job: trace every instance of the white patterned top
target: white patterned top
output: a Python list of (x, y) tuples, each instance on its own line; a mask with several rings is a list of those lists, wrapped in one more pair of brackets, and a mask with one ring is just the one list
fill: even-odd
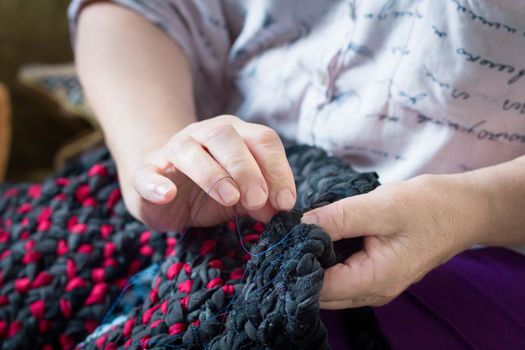
[[(117, 3), (137, 11), (161, 28), (178, 43), (190, 61), (194, 75), (196, 104), (200, 119), (229, 112), (246, 120), (266, 124), (290, 139), (319, 146), (349, 162), (359, 171), (377, 171), (383, 183), (410, 178), (423, 173), (455, 173), (501, 163), (525, 154), (525, 21), (525, 1), (509, 0), (286, 0), (112, 0)], [(69, 13), (73, 37), (77, 15), (81, 6), (90, 0), (73, 0)]]

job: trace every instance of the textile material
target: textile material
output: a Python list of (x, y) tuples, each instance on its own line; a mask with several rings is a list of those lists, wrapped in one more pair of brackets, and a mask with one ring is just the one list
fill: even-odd
[[(318, 146), (346, 160), (360, 171), (378, 171), (383, 183), (407, 179), (422, 173), (454, 173), (500, 163), (525, 154), (525, 63), (524, 26), (525, 2), (513, 0), (468, 1), (464, 0), (387, 0), (381, 1), (359, 0), (252, 0), (113, 0), (118, 4), (133, 9), (164, 30), (181, 46), (194, 70), (195, 96), (200, 117), (204, 118), (229, 112), (249, 121), (260, 122), (299, 142)], [(88, 0), (73, 0), (70, 19), (74, 28), (78, 5)]]
[[(241, 242), (249, 244), (258, 240), (250, 254), (240, 249), (235, 227), (207, 230), (191, 230), (182, 237), (177, 237), (176, 253), (161, 265), (159, 275), (152, 281), (150, 299), (127, 318), (125, 322), (111, 327), (111, 331), (90, 339), (85, 345), (88, 350), (126, 345), (135, 350), (146, 345), (153, 348), (177, 347), (199, 349), (205, 344), (211, 349), (290, 349), (328, 349), (325, 329), (319, 318), (319, 294), (322, 283), (323, 269), (337, 262), (336, 254), (327, 235), (313, 226), (300, 224), (301, 212), (276, 214), (259, 239), (254, 225), (240, 223)], [(328, 158), (323, 151), (306, 146), (288, 146), (286, 151), (298, 185), (298, 208), (310, 208), (352, 195), (366, 192), (378, 185), (374, 174), (357, 174), (336, 158)], [(355, 338), (356, 344), (363, 344), (356, 349), (387, 349), (388, 345), (380, 332), (368, 332), (362, 326)], [(349, 256), (346, 244), (336, 246), (339, 254)], [(242, 255), (231, 255), (232, 248)], [(246, 268), (240, 261), (249, 259)], [(365, 317), (374, 316), (369, 311)]]
[[(523, 17), (525, 13), (525, 2), (512, 0), (487, 0), (474, 2), (465, 0), (394, 0), (377, 1), (355, 0), (256, 0), (252, 1), (236, 0), (111, 0), (116, 3), (137, 12), (166, 32), (183, 49), (192, 67), (198, 118), (206, 118), (226, 113), (234, 114), (246, 120), (266, 124), (292, 140), (320, 147), (353, 165), (357, 171), (376, 171), (384, 183), (408, 179), (420, 174), (458, 173), (508, 161), (525, 154), (525, 100), (525, 67), (522, 58), (525, 54)], [(73, 0), (70, 9), (70, 21), (73, 34), (81, 5), (91, 0)], [(515, 249), (525, 253), (524, 245)]]
[(95, 329), (131, 275), (161, 259), (174, 248), (169, 234), (149, 231), (127, 213), (122, 200), (116, 177), (116, 170), (106, 150), (92, 153), (40, 184), (28, 185), (0, 184), (0, 344), (2, 349), (47, 349), (56, 348), (69, 349)]
[[(316, 148), (288, 144), (286, 150), (296, 179), (299, 197), (296, 211), (276, 215), (267, 227), (248, 218), (207, 229), (191, 229), (187, 232), (158, 233), (148, 230), (126, 212), (117, 184), (115, 167), (106, 150), (92, 152), (40, 185), (0, 185), (0, 336), (2, 349), (70, 349), (96, 328), (106, 315), (121, 289), (135, 272), (153, 262), (163, 261), (151, 283), (151, 288), (141, 304), (125, 317), (125, 321), (111, 326), (106, 333), (96, 331), (81, 347), (91, 349), (114, 349), (120, 346), (132, 348), (184, 348), (281, 349), (295, 348), (304, 349), (328, 348), (325, 329), (319, 318), (319, 298), (324, 268), (329, 267), (359, 248), (358, 241), (333, 244), (325, 232), (312, 225), (300, 224), (301, 211), (352, 195), (368, 192), (378, 186), (377, 175), (373, 173), (360, 174), (341, 161)], [(364, 344), (360, 348), (383, 349), (389, 348), (369, 309), (362, 309), (356, 317), (355, 344)], [(117, 309), (112, 315), (122, 313)]]
[(525, 348), (525, 304), (522, 299), (525, 294), (525, 257), (504, 248), (484, 248), (464, 252), (430, 273), (392, 302), (375, 310), (382, 329), (390, 342), (393, 349), (464, 350), (521, 349)]

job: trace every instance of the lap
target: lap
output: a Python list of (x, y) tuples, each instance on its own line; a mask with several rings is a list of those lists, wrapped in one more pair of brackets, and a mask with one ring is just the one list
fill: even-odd
[[(464, 252), (430, 273), (389, 304), (375, 309), (375, 313), (382, 330), (393, 349), (497, 349), (512, 349), (525, 348), (525, 304), (523, 300), (525, 293), (525, 256), (502, 248), (485, 248)], [(329, 331), (329, 338), (334, 349), (348, 349), (344, 320), (344, 311), (337, 312), (323, 312), (323, 318)]]

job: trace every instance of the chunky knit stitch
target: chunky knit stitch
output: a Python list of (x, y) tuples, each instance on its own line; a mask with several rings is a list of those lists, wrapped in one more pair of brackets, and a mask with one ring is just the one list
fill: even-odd
[(116, 178), (116, 170), (106, 150), (101, 150), (90, 154), (55, 176), (38, 185), (3, 185), (0, 190), (0, 336), (2, 349), (71, 348), (96, 328), (120, 290), (125, 286), (128, 277), (164, 257), (172, 248), (167, 234), (149, 231), (127, 213), (122, 201)]
[[(107, 333), (97, 333), (80, 346), (89, 349), (115, 349), (119, 347), (162, 349), (166, 348), (211, 349), (327, 349), (326, 331), (319, 318), (319, 297), (324, 269), (345, 258), (359, 247), (359, 241), (344, 241), (333, 246), (328, 236), (316, 226), (300, 224), (301, 212), (349, 196), (367, 192), (378, 186), (376, 174), (357, 174), (347, 165), (318, 149), (306, 146), (287, 145), (287, 154), (297, 182), (298, 198), (296, 211), (277, 214), (266, 227), (248, 218), (206, 229), (191, 229), (184, 233), (158, 233), (147, 229), (128, 215), (118, 192), (114, 166), (106, 150), (91, 153), (41, 185), (4, 185), (0, 190), (0, 335), (3, 349), (71, 348), (96, 328), (131, 275), (151, 263), (163, 260), (146, 299), (128, 315), (126, 321), (113, 326)], [(368, 308), (356, 310), (353, 332), (357, 349), (380, 349), (388, 348)]]

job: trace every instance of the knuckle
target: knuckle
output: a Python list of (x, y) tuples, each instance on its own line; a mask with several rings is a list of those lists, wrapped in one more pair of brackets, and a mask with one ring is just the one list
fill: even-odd
[[(272, 192), (276, 194), (283, 190), (291, 190), (293, 195), (296, 196), (296, 191), (294, 179), (292, 175), (282, 169), (283, 165), (277, 162), (271, 164), (264, 169), (261, 169), (265, 180), (271, 188)], [(278, 171), (272, 171), (272, 169), (281, 169)]]
[(224, 115), (220, 115), (214, 118), (216, 120), (221, 122), (230, 124), (233, 123), (237, 122), (241, 120), (239, 117), (232, 115), (226, 114)]
[(268, 127), (262, 126), (260, 131), (258, 133), (254, 138), (254, 140), (257, 144), (262, 145), (267, 145), (269, 146), (274, 145), (277, 143), (281, 144), (280, 143), (280, 139), (277, 133), (272, 129)]
[(276, 155), (274, 154), (268, 154), (267, 163), (266, 165), (268, 177), (273, 181), (271, 182), (280, 183), (285, 187), (290, 183), (294, 183), (293, 179), (294, 179), (292, 171), (285, 154), (284, 153)]
[(211, 188), (219, 179), (223, 177), (222, 174), (221, 174), (214, 172), (213, 173), (209, 173), (203, 176), (201, 181), (203, 186), (207, 186), (208, 188), (207, 190), (211, 189)]
[(255, 173), (255, 169), (253, 169), (248, 160), (243, 157), (242, 155), (238, 154), (233, 154), (224, 160), (224, 167), (232, 176), (237, 177), (243, 177), (250, 176)]
[[(345, 206), (341, 202), (337, 202), (337, 203), (333, 205), (327, 216), (328, 222), (329, 225), (338, 231), (344, 230), (348, 222), (347, 214), (347, 210)], [(344, 232), (337, 232), (341, 234)]]
[(265, 188), (266, 184), (265, 180), (260, 173), (256, 167), (252, 165), (248, 161), (237, 156), (238, 157), (231, 157), (225, 162), (224, 166), (226, 170), (243, 189), (244, 191), (248, 191), (248, 186), (253, 186), (258, 185), (261, 187)]
[(261, 159), (262, 170), (266, 178), (276, 186), (281, 187), (294, 187), (295, 185), (293, 173), (289, 163), (283, 150), (272, 148), (273, 149), (260, 151), (258, 155)]
[(188, 145), (190, 139), (186, 136), (181, 135), (177, 134), (169, 140), (167, 144), (164, 147), (164, 152), (167, 156), (171, 155), (180, 151), (183, 147)]
[(350, 223), (349, 219), (351, 210), (347, 202), (345, 201), (340, 201), (335, 207), (335, 213), (336, 217), (333, 219), (336, 219), (340, 228), (340, 229), (344, 229), (348, 227)]
[(227, 138), (231, 138), (233, 133), (235, 133), (235, 130), (231, 124), (220, 124), (209, 129), (206, 134), (207, 139), (213, 142), (217, 142), (215, 141), (221, 142), (225, 139)]
[(166, 157), (174, 162), (174, 163), (190, 161), (193, 159), (196, 159), (196, 153), (200, 150), (198, 146), (192, 138), (188, 137), (183, 137), (181, 138), (175, 138), (171, 140), (167, 146), (166, 151), (167, 152)]

